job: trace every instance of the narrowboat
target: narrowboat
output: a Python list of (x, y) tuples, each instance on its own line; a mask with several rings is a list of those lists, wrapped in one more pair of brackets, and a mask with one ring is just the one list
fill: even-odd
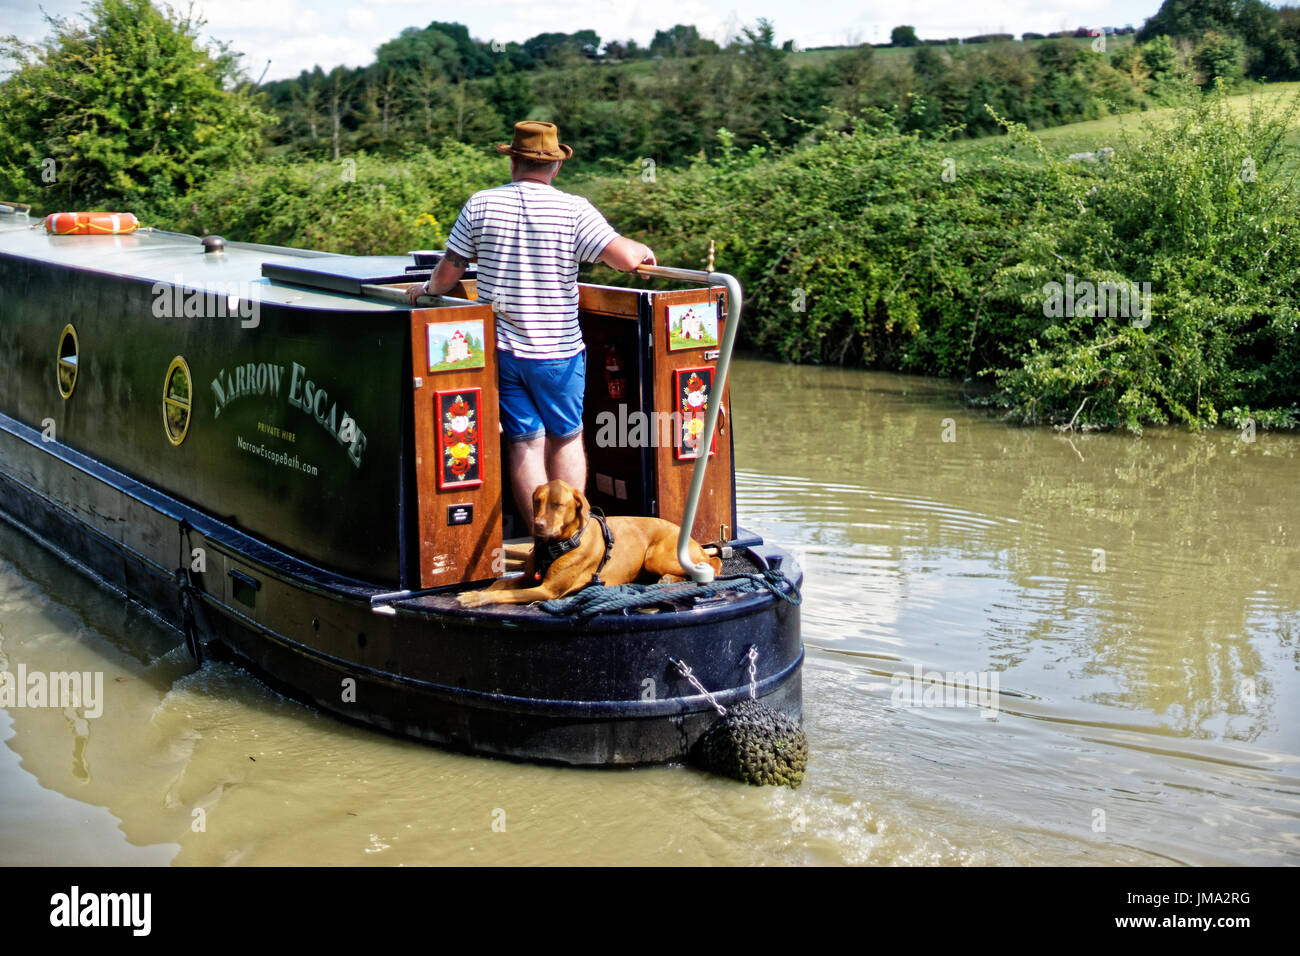
[(710, 584), (703, 568), (683, 567), (692, 580), (649, 587), (626, 605), (569, 613), (542, 606), (460, 607), (456, 594), (509, 574), (521, 538), (498, 428), (494, 312), (476, 299), (472, 270), (454, 295), (408, 302), (404, 289), (427, 278), (437, 255), (348, 256), (165, 232), (92, 215), (56, 223), (4, 203), (0, 218), (0, 516), (110, 588), (148, 607), (182, 638), (198, 662), (209, 656), (241, 665), (282, 693), (345, 719), (466, 752), (577, 765), (629, 765), (681, 761), (727, 706), (753, 697), (800, 723), (802, 646), (796, 593), (803, 574), (790, 555), (742, 528), (737, 519), (727, 367), (740, 313), (741, 288), (722, 273), (647, 267), (669, 290), (580, 284), (580, 318), (589, 355), (585, 421), (589, 500), (610, 515), (656, 515), (683, 525), (724, 560), (722, 576)]

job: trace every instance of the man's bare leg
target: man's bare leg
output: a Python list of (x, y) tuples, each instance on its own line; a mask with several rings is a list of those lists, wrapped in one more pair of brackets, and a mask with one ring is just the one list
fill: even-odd
[(585, 452), (582, 432), (570, 438), (561, 440), (553, 440), (548, 437), (545, 441), (546, 472), (550, 479), (560, 479), (585, 492), (587, 473)]
[(510, 476), (514, 498), (523, 522), (522, 532), (531, 536), (533, 517), (532, 495), (535, 489), (548, 481), (546, 466), (546, 440), (543, 435), (536, 438), (509, 443), (510, 453)]

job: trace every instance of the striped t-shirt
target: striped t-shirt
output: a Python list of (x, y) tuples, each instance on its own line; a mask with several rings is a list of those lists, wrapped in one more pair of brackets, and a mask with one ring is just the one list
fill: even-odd
[(559, 359), (573, 356), (584, 349), (578, 318), (577, 272), (579, 262), (594, 262), (618, 234), (588, 201), (535, 181), (519, 181), (475, 193), (465, 204), (447, 239), (447, 249), (476, 262), (478, 300), (492, 303), (497, 316), (497, 348), (527, 359)]

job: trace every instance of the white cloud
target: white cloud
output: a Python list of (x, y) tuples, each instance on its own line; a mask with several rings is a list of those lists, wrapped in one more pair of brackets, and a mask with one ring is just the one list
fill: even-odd
[[(305, 6), (300, 0), (194, 0), (193, 9), (205, 22), (201, 32), (223, 39), (226, 32), (257, 32), (269, 34), (298, 34), (322, 29), (322, 20), (318, 8)], [(188, 0), (175, 0), (166, 4), (183, 15), (190, 6)]]
[(376, 22), (375, 14), (366, 7), (352, 6), (346, 12), (346, 20), (349, 28), (356, 30), (373, 27)]
[[(327, 70), (339, 65), (354, 67), (366, 65), (373, 61), (375, 48), (401, 30), (380, 24), (370, 9), (356, 5), (348, 6), (330, 0), (309, 6), (302, 0), (194, 0), (194, 11), (206, 21), (200, 35), (228, 42), (235, 51), (243, 54), (242, 66), (256, 80), (266, 68), (266, 79), (290, 78), (317, 65)], [(182, 13), (189, 5), (189, 0), (166, 0)]]
[[(465, 6), (441, 9), (421, 0), (198, 0), (194, 9), (208, 20), (202, 35), (229, 42), (256, 76), (269, 56), (272, 62), (268, 78), (290, 77), (317, 64), (327, 69), (336, 65), (359, 66), (373, 62), (374, 49), (410, 26), (422, 27), (435, 20), (463, 23), (477, 40), (522, 41), (539, 33), (594, 29), (604, 41), (634, 39), (646, 45), (656, 31), (680, 23), (695, 25), (703, 36), (720, 41), (763, 16), (774, 22), (778, 43), (791, 38), (803, 47), (886, 41), (893, 26), (911, 23), (924, 39), (994, 32), (1050, 31), (1085, 26), (1140, 24), (1157, 10), (1161, 0), (1013, 0), (913, 0), (905, 5), (877, 0), (800, 0), (795, 5), (769, 0), (615, 0), (596, 5), (587, 0), (484, 0)], [(34, 12), (5, 19), (5, 26), (27, 40), (39, 40), (48, 32)], [(42, 0), (41, 6), (58, 16), (79, 15), (84, 9), (81, 0)], [(164, 0), (183, 14), (189, 0)], [(0, 0), (8, 14), (10, 0)]]

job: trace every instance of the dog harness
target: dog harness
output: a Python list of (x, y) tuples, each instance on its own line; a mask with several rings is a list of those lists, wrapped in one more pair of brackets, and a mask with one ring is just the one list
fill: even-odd
[[(535, 566), (534, 579), (540, 582), (545, 579), (550, 567), (555, 560), (579, 547), (586, 523), (573, 535), (560, 541), (546, 542), (534, 537), (534, 548)], [(601, 509), (592, 507), (589, 514), (601, 525), (604, 547), (604, 553), (590, 584), (601, 584), (599, 575), (607, 563), (612, 552), (615, 540), (614, 536)]]

